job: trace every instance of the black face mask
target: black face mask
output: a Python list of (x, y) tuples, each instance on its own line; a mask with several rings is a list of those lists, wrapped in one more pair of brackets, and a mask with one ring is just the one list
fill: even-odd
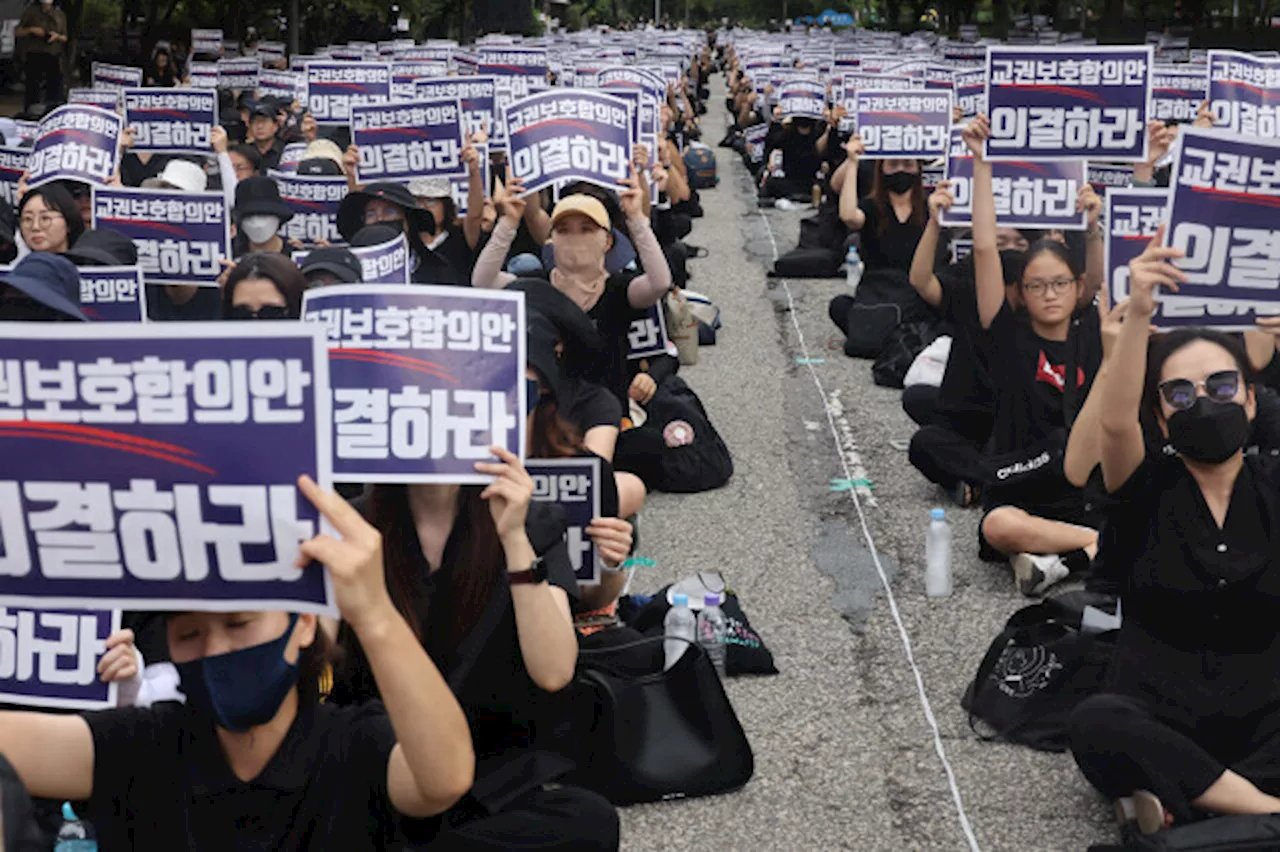
[(887, 174), (883, 176), (883, 181), (886, 188), (891, 192), (897, 194), (902, 194), (908, 192), (915, 187), (919, 180), (919, 174), (910, 172), (896, 172), (891, 174)]
[(1167, 421), (1170, 443), (1177, 452), (1188, 459), (1205, 464), (1218, 464), (1224, 462), (1244, 446), (1249, 437), (1251, 428), (1244, 407), (1237, 402), (1219, 403), (1199, 396), (1191, 408), (1175, 412)]
[(73, 319), (62, 312), (29, 298), (23, 299), (7, 299), (0, 301), (0, 321), (49, 322), (69, 321)]

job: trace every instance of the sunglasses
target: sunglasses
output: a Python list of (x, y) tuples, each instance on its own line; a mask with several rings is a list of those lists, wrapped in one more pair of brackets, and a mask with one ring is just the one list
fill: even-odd
[(1196, 404), (1197, 392), (1202, 387), (1208, 399), (1220, 403), (1227, 403), (1235, 398), (1240, 387), (1241, 375), (1238, 370), (1225, 370), (1211, 374), (1200, 383), (1184, 378), (1171, 379), (1159, 384), (1158, 389), (1161, 397), (1168, 406), (1175, 410), (1188, 410)]
[(277, 305), (265, 305), (255, 310), (246, 305), (233, 305), (228, 310), (225, 318), (232, 320), (284, 320), (289, 319), (287, 307)]

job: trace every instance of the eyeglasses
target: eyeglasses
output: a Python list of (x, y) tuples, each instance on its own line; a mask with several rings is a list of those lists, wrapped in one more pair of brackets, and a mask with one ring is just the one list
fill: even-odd
[(55, 222), (64, 218), (61, 213), (54, 211), (47, 211), (34, 216), (23, 216), (20, 221), (21, 227), (29, 229), (34, 228), (37, 226), (42, 229), (47, 229), (53, 226)]
[(1230, 402), (1235, 398), (1240, 386), (1241, 376), (1239, 370), (1225, 370), (1211, 374), (1199, 383), (1183, 378), (1170, 379), (1159, 384), (1158, 390), (1165, 403), (1175, 410), (1187, 410), (1194, 406), (1198, 396), (1197, 391), (1203, 388), (1206, 397), (1215, 402), (1222, 403)]
[(1047, 291), (1051, 291), (1055, 294), (1059, 294), (1064, 292), (1076, 283), (1073, 279), (1067, 278), (1059, 278), (1046, 281), (1044, 280), (1034, 280), (1028, 281), (1023, 284), (1023, 290), (1028, 293), (1038, 296), (1044, 295)]
[(248, 305), (232, 305), (227, 312), (225, 318), (232, 320), (284, 320), (289, 319), (288, 310), (285, 306), (273, 305), (264, 305), (256, 310), (251, 309)]

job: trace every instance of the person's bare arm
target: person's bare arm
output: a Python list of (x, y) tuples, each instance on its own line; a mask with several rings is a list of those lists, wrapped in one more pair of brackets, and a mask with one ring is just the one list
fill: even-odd
[(929, 219), (915, 250), (909, 272), (909, 280), (913, 287), (925, 302), (935, 308), (941, 305), (944, 296), (942, 286), (934, 272), (934, 266), (941, 229), (940, 216), (942, 211), (949, 210), (954, 201), (954, 197), (950, 191), (950, 181), (943, 180), (928, 199)]
[(1102, 286), (1105, 278), (1104, 240), (1100, 224), (1100, 220), (1103, 207), (1102, 200), (1087, 182), (1079, 190), (1077, 205), (1079, 210), (1087, 213), (1087, 228), (1085, 233), (1086, 247), (1086, 260), (1083, 284), (1082, 305), (1091, 302)]
[(964, 129), (964, 140), (969, 148), (973, 159), (972, 196), (972, 226), (974, 271), (980, 322), (983, 328), (989, 328), (1005, 303), (1003, 268), (997, 247), (996, 232), (997, 228), (991, 165), (983, 157), (983, 144), (991, 131), (985, 115), (979, 114)]
[(619, 193), (620, 206), (626, 218), (631, 239), (645, 272), (628, 283), (628, 302), (633, 308), (644, 309), (657, 304), (671, 290), (672, 280), (669, 266), (650, 224), (649, 213), (648, 183), (643, 173), (637, 174), (633, 167), (632, 175), (622, 182), (626, 188)]
[(859, 135), (855, 134), (845, 143), (847, 158), (843, 166), (845, 172), (840, 191), (838, 206), (839, 217), (851, 231), (860, 231), (866, 225), (866, 217), (859, 205), (858, 176), (858, 160), (865, 149)]
[(551, 219), (541, 202), (541, 195), (531, 199), (524, 210), (523, 219), (530, 235), (537, 245), (541, 246), (546, 244), (551, 238)]
[(78, 801), (90, 798), (93, 792), (94, 760), (94, 744), (88, 723), (78, 715), (58, 715), (35, 712), (0, 712), (0, 751), (10, 762), (32, 796), (60, 801)]
[(463, 231), (468, 247), (474, 251), (479, 242), (482, 230), (485, 195), (477, 148), (469, 144), (464, 149), (462, 155), (468, 174), (468, 191), (467, 200), (468, 208), (463, 221)]

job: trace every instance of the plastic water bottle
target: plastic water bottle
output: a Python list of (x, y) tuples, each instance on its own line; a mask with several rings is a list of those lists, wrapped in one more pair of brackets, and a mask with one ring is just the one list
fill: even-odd
[(688, 595), (676, 593), (673, 597), (673, 604), (666, 614), (664, 621), (664, 635), (669, 638), (664, 641), (665, 665), (664, 670), (669, 669), (678, 661), (690, 643), (697, 641), (697, 619), (688, 604)]
[(704, 607), (697, 617), (697, 635), (699, 643), (707, 654), (720, 677), (725, 678), (726, 630), (725, 616), (719, 606), (721, 597), (717, 594), (711, 593), (704, 597)]
[(850, 246), (847, 252), (845, 261), (846, 279), (847, 285), (851, 291), (855, 291), (859, 284), (863, 273), (863, 264), (856, 246)]
[(78, 818), (69, 802), (64, 802), (62, 806), (62, 813), (63, 823), (58, 832), (53, 852), (97, 852), (98, 845), (91, 826)]
[(925, 581), (926, 595), (930, 597), (949, 597), (952, 591), (951, 554), (951, 531), (943, 509), (937, 507), (931, 511), (931, 519), (926, 538), (926, 566)]

